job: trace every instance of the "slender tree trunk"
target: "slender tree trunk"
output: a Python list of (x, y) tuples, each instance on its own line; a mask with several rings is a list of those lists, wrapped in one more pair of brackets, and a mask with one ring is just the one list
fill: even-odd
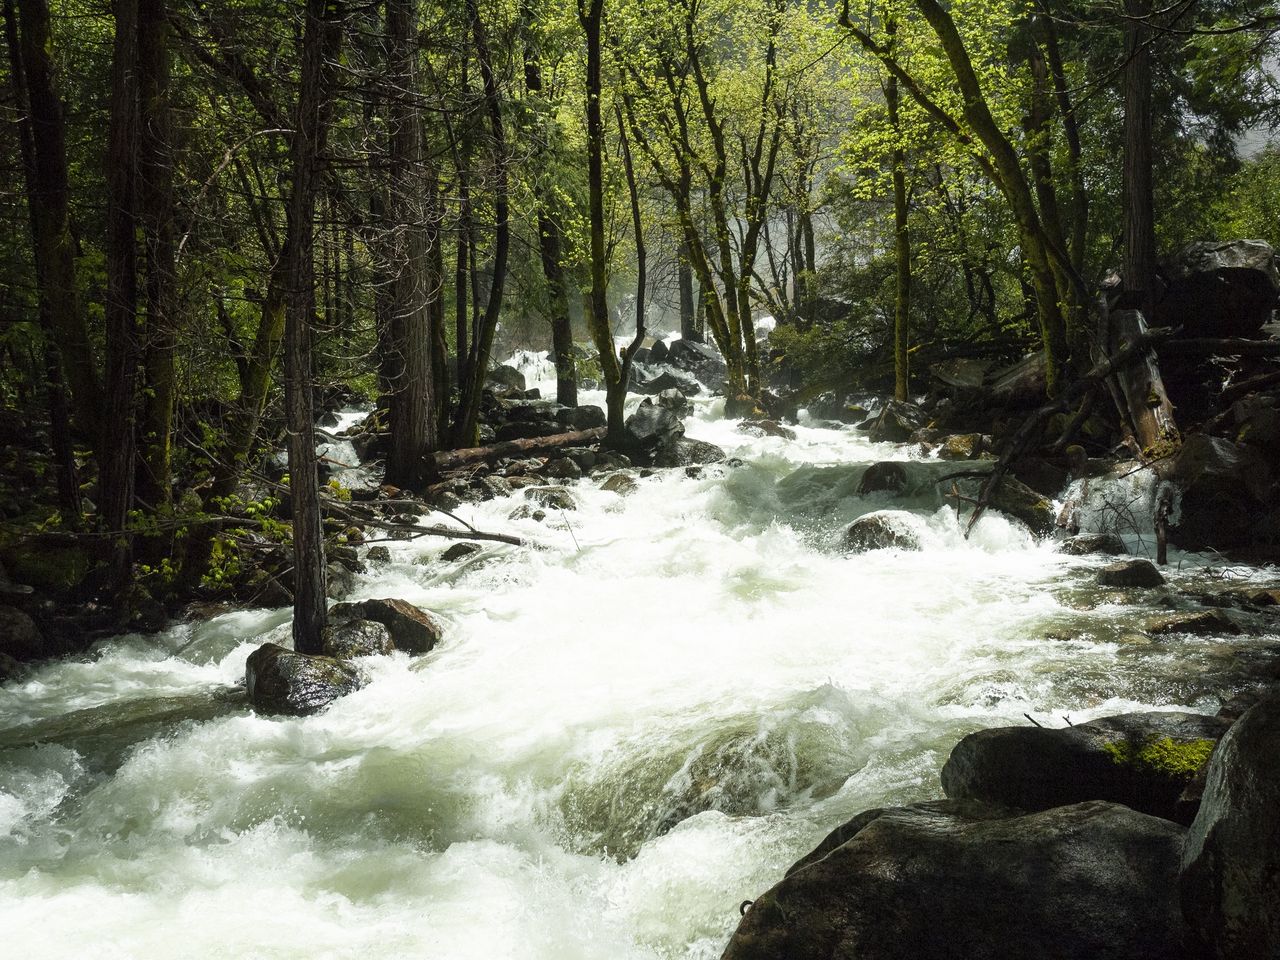
[(175, 353), (176, 325), (175, 224), (171, 130), (169, 107), (169, 27), (165, 0), (139, 0), (139, 46), (140, 119), (138, 205), (144, 234), (146, 263), (146, 334), (144, 356), (145, 387), (137, 493), (144, 502), (154, 505), (170, 500), (171, 440), (176, 393)]
[(69, 207), (68, 169), (64, 112), (58, 91), (48, 0), (17, 0), (21, 57), (26, 84), (34, 159), (34, 181), (31, 194), (35, 257), (41, 265), (37, 278), (40, 287), (39, 298), (51, 329), (55, 334), (76, 423), (82, 433), (96, 443), (100, 435), (102, 387), (78, 293)]
[(36, 221), (40, 211), (35, 189), (38, 177), (28, 104), (25, 70), (22, 60), (14, 0), (4, 0), (3, 9), (12, 89), (16, 111), (19, 115), (18, 130), (31, 232), (33, 241), (39, 319), (41, 331), (41, 359), (45, 380), (45, 390), (50, 418), (50, 441), (57, 469), (59, 501), (66, 523), (73, 528), (79, 526), (83, 510), (71, 436), (70, 418), (55, 331), (50, 319), (44, 272), (47, 268), (39, 244), (40, 228)]
[(678, 258), (678, 274), (680, 329), (682, 339), (697, 341), (701, 339), (697, 326), (697, 312), (695, 296), (693, 271), (690, 262), (690, 252), (687, 244), (682, 242), (679, 247)]
[(423, 174), (423, 134), (420, 106), (417, 101), (416, 38), (418, 14), (415, 0), (386, 0), (386, 27), (389, 45), (390, 182), (389, 206), (393, 256), (391, 262), (392, 303), (390, 445), (386, 469), (387, 482), (402, 487), (415, 487), (423, 480), (427, 453), (436, 446), (430, 301), (434, 294), (429, 279), (429, 227), (426, 207), (427, 184)]
[(114, 0), (115, 34), (111, 87), (111, 127), (107, 152), (106, 271), (105, 325), (106, 329), (106, 383), (105, 410), (98, 450), (102, 527), (113, 535), (111, 558), (113, 577), (120, 583), (127, 577), (132, 545), (127, 531), (134, 500), (138, 419), (140, 400), (138, 388), (141, 347), (138, 310), (137, 217), (138, 109), (138, 0)]
[(326, 567), (318, 484), (313, 402), (312, 318), (315, 310), (315, 285), (313, 251), (316, 188), (320, 175), (320, 161), (325, 145), (333, 79), (332, 65), (341, 39), (341, 0), (307, 0), (303, 33), (301, 75), (291, 152), (292, 185), (288, 208), (290, 242), (282, 256), (286, 265), (287, 293), (285, 317), (285, 389), (293, 537), (294, 579), (294, 616), (292, 630), (295, 650), (306, 653), (320, 652), (327, 617), (326, 594)]
[[(906, 402), (909, 395), (909, 329), (911, 285), (910, 240), (908, 226), (908, 205), (905, 163), (906, 159), (901, 137), (898, 78), (890, 74), (885, 87), (886, 101), (890, 123), (895, 135), (895, 143), (891, 156), (894, 206), (895, 292), (894, 333), (895, 399)], [(887, 29), (892, 37), (896, 24)]]
[(562, 262), (563, 250), (562, 235), (559, 224), (548, 212), (549, 206), (544, 199), (540, 203), (538, 216), (541, 260), (550, 298), (552, 345), (557, 374), (557, 403), (568, 406), (577, 406), (577, 372), (567, 286)]
[(1125, 44), (1127, 61), (1123, 74), (1125, 100), (1124, 201), (1124, 238), (1123, 287), (1132, 305), (1137, 306), (1149, 319), (1155, 298), (1156, 264), (1152, 176), (1151, 115), (1151, 69), (1149, 47), (1150, 29), (1139, 19), (1151, 14), (1150, 0), (1125, 0), (1126, 26)]

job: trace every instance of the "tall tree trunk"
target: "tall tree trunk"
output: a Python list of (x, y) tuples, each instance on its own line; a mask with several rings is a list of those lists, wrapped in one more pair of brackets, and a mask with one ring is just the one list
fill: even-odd
[(1126, 23), (1125, 28), (1126, 64), (1123, 73), (1125, 104), (1125, 145), (1123, 166), (1124, 192), (1124, 238), (1123, 287), (1131, 306), (1137, 306), (1149, 319), (1155, 298), (1156, 268), (1152, 175), (1150, 29), (1142, 19), (1151, 14), (1150, 0), (1125, 0)]
[(315, 201), (321, 155), (325, 147), (333, 79), (333, 63), (341, 40), (341, 0), (307, 0), (303, 35), (300, 85), (291, 147), (292, 185), (288, 208), (290, 242), (283, 253), (287, 283), (285, 322), (285, 390), (293, 538), (294, 578), (294, 615), (292, 630), (295, 650), (306, 653), (320, 652), (326, 619), (326, 567), (318, 486), (313, 397), (312, 322), (315, 306), (315, 284), (313, 255)]
[(96, 443), (100, 435), (102, 387), (78, 293), (69, 207), (68, 169), (64, 112), (58, 91), (48, 0), (18, 0), (21, 58), (26, 84), (34, 159), (34, 184), (30, 190), (35, 256), (41, 266), (37, 276), (41, 306), (56, 337), (76, 423), (82, 433)]
[(679, 247), (678, 258), (678, 275), (680, 330), (682, 339), (698, 341), (702, 338), (697, 327), (697, 309), (695, 299), (694, 280), (688, 245), (682, 242)]
[[(895, 294), (894, 333), (895, 399), (906, 402), (909, 395), (909, 328), (911, 281), (910, 242), (908, 227), (908, 205), (905, 163), (906, 159), (900, 122), (898, 78), (890, 73), (885, 88), (886, 102), (890, 124), (894, 132), (895, 142), (891, 157), (894, 204)], [(892, 36), (896, 33), (896, 24), (891, 21), (886, 31)]]
[(558, 221), (548, 213), (549, 205), (542, 197), (538, 214), (541, 261), (550, 299), (552, 346), (557, 375), (557, 403), (568, 406), (577, 406), (577, 377), (567, 283), (564, 275), (562, 234)]
[(497, 83), (486, 33), (476, 0), (465, 0), (474, 42), (495, 158), (493, 195), (495, 226), (493, 265), (488, 297), (481, 324), (473, 337), (468, 380), (463, 386), (455, 423), (454, 441), (457, 446), (467, 446), (476, 443), (482, 392), (501, 310), (506, 279), (510, 235), (506, 138)]
[(436, 295), (429, 280), (428, 214), (425, 205), (428, 185), (423, 174), (423, 130), (417, 94), (416, 37), (418, 14), (415, 0), (386, 0), (386, 28), (388, 39), (389, 108), (390, 214), (392, 303), (390, 441), (386, 470), (387, 481), (398, 486), (414, 488), (423, 480), (427, 453), (436, 446), (430, 300)]
[(175, 223), (171, 129), (169, 105), (169, 27), (165, 0), (139, 0), (139, 26), (138, 43), (140, 108), (138, 208), (144, 233), (146, 266), (146, 335), (143, 361), (145, 380), (138, 493), (143, 502), (156, 504), (170, 500), (171, 440), (176, 393), (175, 354), (176, 326)]
[(115, 34), (111, 87), (111, 127), (107, 152), (106, 269), (105, 325), (106, 329), (106, 379), (105, 412), (98, 449), (100, 475), (101, 525), (113, 535), (111, 558), (113, 577), (120, 583), (127, 577), (131, 551), (129, 512), (134, 500), (139, 401), (138, 380), (141, 350), (138, 310), (137, 230), (138, 94), (138, 0), (114, 0)]

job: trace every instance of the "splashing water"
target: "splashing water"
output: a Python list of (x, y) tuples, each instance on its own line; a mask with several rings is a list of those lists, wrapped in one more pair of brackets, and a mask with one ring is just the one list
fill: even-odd
[[(288, 642), (288, 611), (246, 611), (102, 643), (85, 659), (48, 665), (0, 692), (0, 919), (12, 957), (127, 958), (716, 958), (737, 919), (737, 904), (768, 887), (827, 830), (868, 806), (938, 795), (937, 772), (954, 740), (982, 725), (1096, 716), (1147, 705), (1212, 709), (1220, 692), (1223, 642), (1204, 638), (1134, 648), (1117, 638), (1143, 611), (1099, 595), (1091, 584), (1099, 559), (1063, 557), (996, 513), (984, 516), (971, 539), (931, 485), (949, 467), (857, 433), (799, 426), (796, 441), (746, 437), (718, 416), (723, 400), (698, 399), (688, 435), (720, 444), (743, 465), (655, 473), (624, 499), (586, 480), (570, 485), (579, 508), (537, 521), (507, 519), (519, 496), (463, 508), (478, 527), (516, 530), (541, 548), (488, 547), (458, 564), (441, 562), (442, 541), (391, 542), (392, 562), (363, 577), (356, 597), (399, 596), (439, 613), (448, 639), (428, 657), (368, 660), (372, 683), (315, 718), (278, 720), (248, 712), (239, 687), (247, 654), (263, 641)], [(900, 509), (925, 542), (924, 551), (844, 555), (836, 549), (842, 526), (863, 512)], [(912, 489), (905, 498), (855, 494), (867, 463), (907, 459)]]

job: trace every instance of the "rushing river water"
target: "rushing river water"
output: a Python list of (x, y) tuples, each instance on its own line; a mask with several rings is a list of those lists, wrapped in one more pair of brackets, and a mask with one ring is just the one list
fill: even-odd
[[(48, 665), (0, 692), (0, 922), (6, 955), (18, 958), (483, 958), (717, 958), (746, 899), (762, 891), (832, 826), (872, 805), (938, 796), (937, 772), (956, 739), (979, 726), (1024, 722), (1027, 713), (1049, 726), (1146, 706), (1215, 710), (1239, 652), (1269, 638), (1190, 638), (1151, 643), (1133, 632), (1150, 610), (1092, 586), (1099, 558), (1066, 558), (994, 512), (965, 541), (953, 509), (928, 492), (904, 501), (853, 495), (862, 465), (883, 459), (923, 460), (905, 447), (870, 443), (858, 431), (799, 426), (797, 441), (746, 437), (700, 401), (687, 434), (720, 444), (743, 465), (657, 472), (624, 499), (587, 479), (571, 485), (580, 508), (539, 521), (507, 519), (521, 496), (463, 508), (477, 527), (519, 531), (542, 549), (491, 545), (459, 564), (439, 561), (448, 541), (390, 542), (393, 562), (362, 577), (355, 597), (398, 596), (436, 612), (447, 626), (447, 641), (429, 656), (368, 661), (372, 683), (315, 718), (278, 720), (248, 711), (241, 688), (245, 657), (263, 640), (287, 641), (288, 610), (251, 610), (103, 643), (84, 659)], [(841, 527), (859, 514), (882, 508), (908, 509), (926, 549), (845, 555), (836, 548)], [(1264, 571), (1205, 569), (1208, 558), (1177, 556), (1170, 577), (1174, 588), (1215, 576), (1263, 578)]]

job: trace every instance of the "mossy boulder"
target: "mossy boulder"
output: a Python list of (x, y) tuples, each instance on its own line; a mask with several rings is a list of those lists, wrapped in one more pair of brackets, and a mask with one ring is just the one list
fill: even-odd
[(258, 712), (299, 716), (317, 713), (339, 698), (357, 690), (364, 684), (364, 678), (358, 668), (349, 663), (332, 657), (298, 653), (268, 642), (249, 655), (246, 664), (246, 685), (248, 701)]
[(418, 607), (401, 599), (381, 598), (349, 603), (337, 604), (330, 609), (330, 620), (336, 623), (345, 620), (369, 620), (383, 625), (388, 631), (396, 649), (412, 654), (423, 654), (429, 652), (443, 638), (443, 628), (435, 617)]
[(1026, 814), (943, 801), (869, 812), (845, 827), (825, 853), (801, 865), (751, 904), (724, 953), (724, 960), (1155, 960), (1179, 958), (1185, 930), (1175, 887), (1184, 828), (1113, 803), (1091, 802)]
[(941, 773), (943, 789), (949, 798), (984, 801), (1033, 811), (1096, 799), (1122, 803), (1141, 812), (1187, 824), (1195, 814), (1194, 805), (1180, 800), (1184, 790), (1208, 760), (1216, 743), (1230, 725), (1225, 719), (1191, 713), (1147, 712), (1119, 715), (1064, 728), (1018, 727), (991, 728), (969, 735), (954, 748)]
[(1052, 504), (1048, 499), (1013, 477), (1006, 475), (1000, 481), (990, 499), (990, 506), (1024, 523), (1036, 536), (1046, 536), (1055, 529), (1056, 517)]

